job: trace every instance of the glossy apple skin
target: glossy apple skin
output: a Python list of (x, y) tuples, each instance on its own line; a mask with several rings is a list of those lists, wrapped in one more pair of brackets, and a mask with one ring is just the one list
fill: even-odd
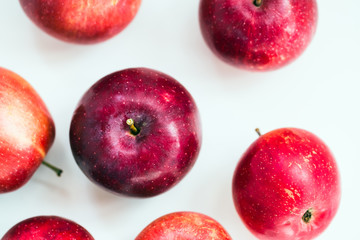
[(55, 216), (37, 216), (24, 220), (20, 222), (14, 226), (5, 234), (1, 240), (66, 240), (94, 240), (90, 233), (84, 228), (78, 224), (70, 220), (61, 217)]
[(29, 180), (41, 163), (53, 143), (55, 135), (55, 128), (54, 123), (50, 114), (41, 98), (28, 82), (15, 73), (0, 67), (0, 193), (13, 191), (21, 187)]
[(199, 17), (201, 32), (206, 43), (215, 55), (226, 62), (234, 66), (248, 70), (261, 71), (274, 70), (283, 67), (299, 57), (309, 44), (312, 39), (316, 29), (318, 16), (316, 0), (262, 0), (262, 6), (258, 7), (254, 4), (254, 0), (201, 0), (199, 10)]
[(141, 0), (94, 0), (90, 1), (86, 0), (20, 0), (20, 4), (27, 15), (36, 25), (46, 32), (54, 37), (64, 41), (75, 43), (86, 44), (96, 43), (104, 41), (116, 35), (124, 29), (134, 18), (140, 6)]
[[(282, 128), (270, 132), (259, 137), (248, 149), (242, 157), (236, 168), (233, 178), (233, 197), (235, 206), (241, 218), (250, 231), (260, 239), (272, 239), (282, 240), (289, 239), (298, 240), (313, 239), (326, 229), (335, 215), (339, 205), (341, 192), (340, 187), (340, 178), (338, 168), (334, 158), (329, 149), (317, 136), (305, 130), (294, 128)], [(303, 215), (310, 209), (312, 216), (307, 223), (302, 220)]]
[(200, 213), (194, 212), (175, 212), (163, 216), (157, 219), (152, 222), (142, 230), (135, 240), (168, 240), (172, 239), (191, 240), (203, 240), (207, 239), (216, 240), (231, 240), (230, 236), (220, 223), (208, 216)]
[[(70, 134), (70, 142), (74, 158), (79, 166), (89, 179), (108, 190), (130, 196), (145, 197), (155, 196), (168, 190), (180, 181), (189, 171), (193, 166), (198, 156), (201, 144), (201, 128), (198, 110), (192, 96), (181, 84), (171, 77), (155, 70), (144, 68), (133, 68), (116, 72), (102, 78), (87, 91), (80, 101), (71, 121)], [(126, 120), (132, 118), (140, 132), (137, 136), (132, 134)]]

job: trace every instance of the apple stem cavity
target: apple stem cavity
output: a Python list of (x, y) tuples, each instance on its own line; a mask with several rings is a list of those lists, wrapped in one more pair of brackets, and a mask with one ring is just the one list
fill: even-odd
[(140, 131), (135, 127), (133, 119), (130, 118), (126, 120), (127, 125), (130, 127), (130, 131), (133, 135), (137, 135)]
[(51, 164), (45, 161), (42, 161), (42, 164), (46, 166), (55, 172), (57, 175), (58, 176), (60, 177), (63, 171), (63, 170), (58, 168)]
[(262, 5), (263, 1), (264, 0), (254, 0), (253, 3), (256, 7), (260, 7)]
[(262, 135), (259, 129), (260, 128), (256, 128), (255, 130), (258, 135), (261, 136)]
[(312, 210), (311, 208), (307, 210), (302, 217), (302, 219), (305, 223), (309, 223), (312, 218), (313, 214), (312, 215)]

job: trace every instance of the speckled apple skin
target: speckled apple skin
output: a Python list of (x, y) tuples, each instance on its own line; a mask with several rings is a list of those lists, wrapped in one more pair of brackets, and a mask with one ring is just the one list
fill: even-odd
[[(294, 128), (281, 128), (260, 136), (249, 148), (242, 157), (236, 168), (233, 179), (233, 197), (236, 208), (245, 225), (260, 239), (283, 240), (304, 240), (313, 239), (326, 229), (335, 215), (339, 205), (341, 192), (340, 187), (340, 178), (338, 168), (334, 158), (329, 149), (317, 136), (305, 130)], [(309, 222), (305, 223), (302, 218), (305, 212), (310, 209), (313, 215)]]
[(143, 229), (139, 235), (137, 236), (135, 240), (168, 240), (172, 239), (187, 240), (231, 240), (230, 236), (220, 223), (208, 216), (200, 213), (192, 212), (175, 212), (163, 216), (155, 220)]
[(27, 15), (36, 25), (46, 32), (54, 37), (64, 41), (83, 44), (90, 44), (104, 41), (116, 35), (124, 29), (134, 18), (141, 4), (141, 0), (56, 0), (20, 0), (20, 4)]
[(205, 41), (212, 51), (221, 59), (234, 66), (248, 70), (261, 71), (274, 70), (282, 67), (288, 64), (301, 55), (311, 41), (316, 30), (318, 14), (316, 0), (263, 0), (260, 7), (254, 6), (254, 0), (201, 0), (199, 10), (199, 18), (201, 31)]
[(5, 234), (1, 240), (95, 240), (88, 231), (81, 226), (74, 222), (70, 220), (61, 217), (55, 216), (36, 216), (38, 217), (33, 217), (20, 222), (13, 227)]
[(31, 85), (16, 73), (0, 67), (0, 193), (11, 192), (21, 187), (29, 180), (41, 163), (53, 143), (55, 135), (55, 127), (52, 118), (43, 101)]
[[(70, 139), (73, 155), (78, 165), (89, 179), (103, 187), (114, 192), (132, 196), (143, 197), (155, 196), (168, 190), (180, 181), (189, 171), (193, 166), (198, 156), (201, 144), (201, 128), (198, 110), (190, 93), (178, 82), (170, 76), (154, 70), (143, 68), (132, 68), (113, 73), (101, 79), (90, 88), (82, 98), (73, 116), (70, 129)], [(140, 133), (136, 135), (131, 134), (130, 129), (126, 122), (129, 118), (133, 119)]]

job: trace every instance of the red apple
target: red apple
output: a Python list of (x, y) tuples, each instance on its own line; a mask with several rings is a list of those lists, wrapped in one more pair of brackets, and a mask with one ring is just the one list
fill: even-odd
[(236, 168), (233, 179), (233, 197), (235, 206), (241, 218), (250, 231), (260, 239), (285, 240), (291, 239), (296, 240), (304, 240), (313, 239), (326, 229), (337, 212), (340, 199), (340, 178), (338, 168), (334, 158), (329, 149), (317, 136), (305, 130), (293, 128), (282, 128), (270, 132), (259, 137), (247, 150), (240, 160)]
[(17, 189), (24, 185), (31, 177), (42, 162), (46, 154), (54, 141), (55, 133), (55, 127), (52, 118), (43, 101), (34, 89), (22, 78), (18, 75), (4, 68), (0, 68), (0, 193), (9, 192)]
[(223, 227), (222, 225), (213, 219), (206, 215), (194, 212), (175, 212), (163, 216), (150, 223), (136, 238), (135, 240), (168, 240), (172, 239), (191, 240), (204, 240), (208, 239), (215, 240), (231, 240), (230, 236)]
[(120, 32), (130, 23), (137, 13), (141, 0), (56, 0), (20, 0), (20, 4), (27, 15), (36, 25), (49, 34), (61, 40), (69, 42), (86, 44), (104, 41), (114, 36)]
[(36, 216), (38, 217), (33, 217), (20, 222), (14, 226), (5, 234), (1, 240), (65, 240), (94, 240), (90, 233), (84, 228), (76, 223), (70, 220), (61, 217), (55, 216)]
[(228, 63), (240, 68), (263, 71), (277, 69), (291, 62), (302, 54), (310, 42), (315, 32), (317, 23), (317, 7), (316, 0), (201, 0), (199, 11), (199, 18), (201, 30), (205, 41), (212, 51), (221, 59)]
[(201, 141), (201, 129), (197, 107), (191, 95), (182, 85), (170, 76), (154, 70), (143, 68), (133, 68), (116, 72), (102, 78), (87, 91), (80, 101), (71, 121), (70, 134), (71, 149), (76, 162), (89, 179), (112, 192), (141, 197), (154, 196), (168, 190), (176, 184), (187, 174), (194, 164), (199, 152)]

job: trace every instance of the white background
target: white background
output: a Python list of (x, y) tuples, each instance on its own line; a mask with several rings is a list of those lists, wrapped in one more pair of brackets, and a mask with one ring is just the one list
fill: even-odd
[[(45, 167), (41, 167), (27, 184), (17, 191), (0, 195), (0, 236), (19, 221), (38, 215), (57, 215), (71, 219), (83, 226), (98, 240), (133, 239), (151, 221), (165, 214), (176, 211), (196, 211), (209, 215), (221, 223), (235, 240), (244, 239), (255, 239), (244, 226), (237, 214), (232, 201), (231, 188), (232, 175), (240, 156), (257, 137), (254, 128), (259, 127), (263, 133), (282, 127), (299, 127), (313, 132), (325, 141), (336, 157), (342, 175), (342, 200), (338, 213), (329, 227), (318, 239), (360, 239), (359, 214), (360, 184), (360, 127), (359, 96), (360, 80), (360, 26), (360, 1), (318, 1), (319, 19), (316, 35), (306, 52), (291, 65), (273, 72), (257, 73), (240, 70), (223, 63), (212, 54), (205, 44), (200, 33), (198, 21), (198, 0), (144, 0), (134, 21), (120, 35), (100, 44), (83, 46), (61, 42), (47, 35), (37, 28), (26, 16), (17, 0), (0, 0), (0, 65), (17, 73), (31, 83), (46, 103), (55, 121), (57, 133), (54, 144), (47, 156), (46, 160), (62, 168), (64, 172), (60, 179)], [(179, 184), (169, 191), (156, 197), (145, 199), (123, 197), (109, 193), (92, 184), (79, 169), (72, 156), (68, 136), (70, 121), (76, 105), (83, 93), (100, 78), (110, 73), (130, 67), (149, 67), (171, 75), (183, 84), (195, 98), (202, 117), (203, 143), (199, 157), (193, 169)]]

